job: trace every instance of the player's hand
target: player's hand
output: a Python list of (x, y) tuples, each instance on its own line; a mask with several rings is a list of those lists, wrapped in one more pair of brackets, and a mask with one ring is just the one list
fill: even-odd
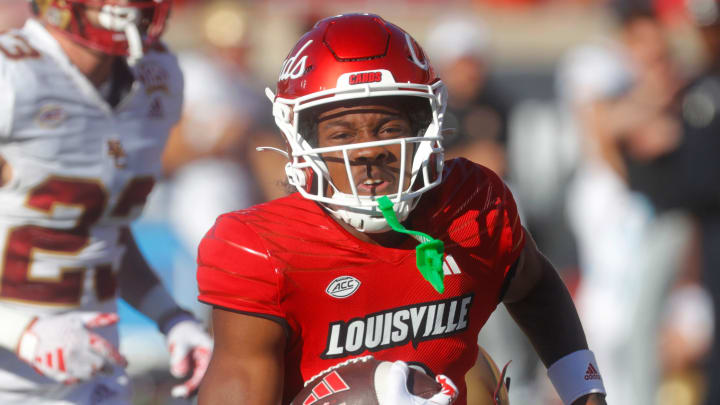
[(598, 394), (589, 394), (578, 399), (574, 401), (572, 405), (607, 405), (605, 399), (604, 395)]
[(182, 383), (172, 388), (171, 395), (175, 397), (189, 397), (195, 394), (208, 367), (212, 352), (212, 340), (202, 327), (200, 323), (194, 320), (184, 320), (175, 325), (167, 332), (167, 341), (170, 353), (170, 370), (172, 375), (177, 378), (188, 378)]
[(105, 313), (93, 312), (79, 313), (75, 312), (59, 315), (37, 318), (28, 326), (18, 342), (17, 353), (18, 357), (32, 366), (38, 373), (65, 384), (72, 384), (82, 380), (87, 380), (95, 374), (114, 364), (123, 367), (127, 366), (127, 361), (110, 342), (91, 330), (118, 323), (118, 316), (113, 313)]
[(408, 365), (402, 361), (395, 361), (392, 365), (388, 374), (386, 377), (388, 382), (384, 387), (376, 387), (380, 405), (449, 405), (453, 403), (457, 397), (458, 393), (457, 388), (449, 378), (443, 375), (438, 375), (434, 378), (442, 387), (441, 391), (430, 398), (424, 398), (411, 394), (407, 387), (407, 380), (410, 371)]

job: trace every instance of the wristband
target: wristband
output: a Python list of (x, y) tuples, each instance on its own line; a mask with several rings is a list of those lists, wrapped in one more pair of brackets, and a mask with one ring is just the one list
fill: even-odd
[(547, 371), (549, 377), (552, 383), (564, 404), (569, 405), (582, 396), (593, 393), (606, 394), (605, 390), (594, 355), (590, 350), (579, 350), (563, 357), (558, 360), (549, 367)]
[(0, 335), (0, 346), (14, 353), (17, 349), (20, 338), (31, 323), (36, 319), (35, 317), (2, 305), (0, 305), (0, 317), (3, 326)]

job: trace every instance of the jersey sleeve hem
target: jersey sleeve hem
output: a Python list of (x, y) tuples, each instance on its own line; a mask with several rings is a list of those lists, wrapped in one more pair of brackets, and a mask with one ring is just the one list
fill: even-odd
[(257, 317), (274, 321), (282, 326), (288, 336), (290, 335), (290, 327), (286, 319), (277, 313), (264, 312), (248, 309), (240, 309), (231, 307), (216, 300), (210, 299), (204, 297), (199, 299), (199, 302), (209, 305), (215, 308), (235, 313)]

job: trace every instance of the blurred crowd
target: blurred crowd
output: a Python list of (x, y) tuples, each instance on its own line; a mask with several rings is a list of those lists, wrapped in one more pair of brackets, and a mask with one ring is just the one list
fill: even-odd
[[(605, 379), (609, 405), (642, 404), (655, 397), (655, 404), (695, 405), (720, 403), (717, 383), (720, 379), (720, 346), (714, 328), (720, 314), (720, 158), (719, 111), (720, 103), (720, 4), (715, 0), (491, 0), (459, 1), (408, 0), (391, 2), (320, 0), (177, 0), (165, 41), (178, 53), (186, 82), (184, 116), (171, 135), (163, 160), (166, 178), (156, 188), (141, 220), (135, 225), (140, 246), (180, 302), (207, 320), (207, 309), (195, 301), (194, 264), (197, 244), (218, 215), (286, 194), (284, 156), (260, 146), (283, 148), (263, 88), (274, 85), (281, 63), (293, 40), (320, 18), (341, 12), (364, 11), (377, 13), (409, 30), (422, 44), (450, 92), (444, 132), (446, 157), (464, 156), (489, 167), (505, 178), (518, 200), (524, 222), (570, 288)], [(481, 334), (480, 342), (501, 366), (511, 359), (511, 404), (559, 403), (526, 339), (505, 313), (498, 310)], [(154, 327), (126, 308), (121, 309), (123, 345), (136, 380), (137, 404), (164, 404), (170, 377), (162, 371), (164, 350), (144, 332)], [(26, 0), (0, 0), (0, 30), (20, 26), (29, 14)]]

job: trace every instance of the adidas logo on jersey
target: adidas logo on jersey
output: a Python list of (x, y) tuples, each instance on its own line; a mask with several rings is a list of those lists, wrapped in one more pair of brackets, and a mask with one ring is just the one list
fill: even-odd
[(444, 259), (443, 264), (443, 275), (461, 274), (461, 270), (452, 256), (452, 255), (447, 254)]
[(592, 363), (589, 363), (584, 378), (586, 380), (602, 380), (602, 379), (599, 373)]
[(163, 118), (165, 114), (163, 106), (161, 100), (158, 98), (154, 98), (151, 103), (150, 108), (148, 112), (148, 117), (151, 118), (159, 119)]

